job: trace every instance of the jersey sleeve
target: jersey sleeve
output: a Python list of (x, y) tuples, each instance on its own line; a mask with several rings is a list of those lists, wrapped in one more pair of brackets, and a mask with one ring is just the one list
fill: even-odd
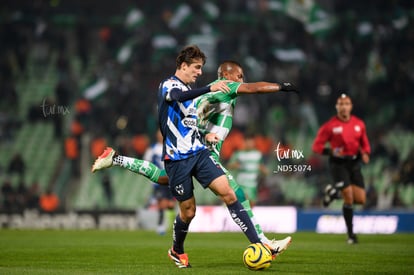
[(162, 96), (163, 100), (169, 101), (173, 100), (171, 98), (171, 94), (170, 94), (173, 89), (178, 89), (178, 87), (175, 81), (171, 79), (166, 79), (168, 80), (163, 81), (160, 86), (161, 94), (161, 98)]
[(322, 154), (325, 146), (326, 142), (328, 142), (330, 138), (330, 132), (328, 126), (328, 124), (324, 123), (319, 129), (315, 139), (312, 146), (312, 151), (319, 154)]
[(231, 82), (227, 84), (229, 86), (230, 90), (229, 95), (233, 98), (237, 97), (237, 91), (240, 86), (243, 83), (237, 82)]
[(206, 86), (201, 88), (184, 91), (180, 89), (176, 88), (172, 89), (168, 94), (166, 98), (169, 101), (173, 101), (173, 100), (177, 101), (182, 102), (195, 98), (210, 91), (210, 87)]

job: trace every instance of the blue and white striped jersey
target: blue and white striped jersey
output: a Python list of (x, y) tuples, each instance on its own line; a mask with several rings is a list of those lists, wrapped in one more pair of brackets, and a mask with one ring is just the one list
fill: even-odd
[(164, 159), (176, 160), (180, 160), (188, 158), (194, 155), (200, 151), (206, 149), (205, 145), (201, 142), (197, 124), (197, 113), (194, 100), (188, 100), (181, 102), (171, 100), (169, 94), (172, 90), (176, 89), (182, 92), (191, 90), (191, 87), (183, 83), (181, 80), (174, 76), (173, 76), (161, 82), (158, 93), (158, 110), (160, 129), (164, 139)]

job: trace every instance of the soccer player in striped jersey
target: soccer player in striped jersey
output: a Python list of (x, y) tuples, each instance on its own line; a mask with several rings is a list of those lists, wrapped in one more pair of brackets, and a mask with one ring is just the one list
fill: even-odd
[(190, 267), (187, 255), (184, 251), (184, 244), (190, 224), (196, 213), (196, 201), (194, 195), (194, 189), (193, 176), (204, 189), (208, 188), (222, 200), (228, 209), (231, 217), (251, 243), (261, 243), (260, 239), (251, 220), (238, 199), (234, 191), (230, 186), (225, 173), (211, 155), (209, 150), (203, 143), (197, 126), (197, 112), (194, 98), (206, 93), (221, 91), (228, 92), (229, 88), (224, 81), (215, 82), (208, 86), (193, 90), (189, 85), (194, 83), (202, 73), (202, 68), (205, 63), (206, 58), (203, 52), (196, 46), (187, 46), (179, 54), (176, 60), (176, 70), (173, 76), (161, 82), (158, 94), (158, 117), (160, 129), (164, 139), (164, 145), (163, 152), (165, 169), (169, 178), (169, 188), (179, 205), (179, 213), (176, 217), (173, 227), (173, 245), (168, 251), (168, 255), (178, 268), (185, 268)]
[[(198, 125), (201, 133), (203, 134), (205, 143), (208, 143), (210, 151), (213, 157), (226, 173), (232, 187), (236, 194), (238, 199), (242, 204), (255, 224), (255, 228), (262, 242), (270, 245), (276, 253), (276, 255), (285, 250), (291, 241), (291, 236), (279, 241), (266, 238), (259, 224), (254, 220), (254, 216), (249, 202), (231, 174), (219, 163), (220, 151), (224, 140), (230, 132), (232, 125), (234, 108), (238, 94), (273, 93), (281, 91), (292, 92), (297, 92), (296, 88), (291, 84), (287, 83), (280, 84), (267, 82), (243, 83), (244, 79), (244, 74), (241, 65), (234, 61), (225, 61), (218, 67), (218, 78), (215, 82), (225, 79), (231, 81), (226, 84), (230, 88), (230, 92), (224, 92), (208, 93), (203, 95), (196, 99), (198, 119)], [(121, 166), (134, 172), (139, 173), (160, 184), (165, 184), (169, 181), (164, 170), (160, 170), (155, 166), (148, 162), (132, 158), (116, 155), (112, 148), (108, 148), (96, 161), (92, 168), (92, 172), (115, 165)]]

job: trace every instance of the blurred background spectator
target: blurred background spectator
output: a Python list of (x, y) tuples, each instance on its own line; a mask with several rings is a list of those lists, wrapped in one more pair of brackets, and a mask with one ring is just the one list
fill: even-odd
[(22, 178), (23, 180), (25, 173), (25, 167), (26, 169), (25, 163), (21, 154), (20, 153), (16, 153), (12, 158), (9, 163), (7, 171), (9, 175), (13, 174), (17, 174), (21, 180)]
[(59, 209), (60, 203), (58, 196), (49, 188), (45, 191), (45, 192), (40, 195), (39, 201), (40, 209), (45, 212), (51, 213), (55, 212)]

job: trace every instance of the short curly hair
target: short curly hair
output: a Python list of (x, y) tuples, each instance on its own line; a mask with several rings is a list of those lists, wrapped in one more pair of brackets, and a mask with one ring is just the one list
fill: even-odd
[(180, 68), (182, 63), (187, 63), (188, 65), (194, 63), (195, 58), (196, 59), (201, 59), (203, 64), (204, 65), (206, 61), (206, 57), (204, 53), (200, 50), (198, 46), (194, 45), (191, 45), (184, 47), (180, 52), (176, 59), (176, 68), (178, 69)]

